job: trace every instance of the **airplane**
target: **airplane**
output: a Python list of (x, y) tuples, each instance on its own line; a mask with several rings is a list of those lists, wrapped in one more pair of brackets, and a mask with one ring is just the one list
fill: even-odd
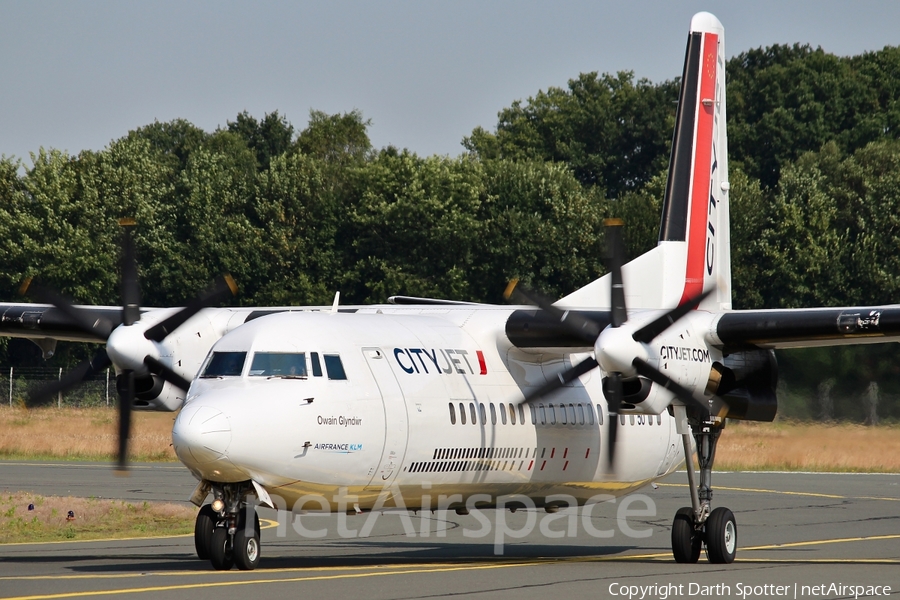
[(704, 546), (710, 563), (731, 564), (737, 553), (737, 520), (729, 508), (713, 505), (712, 475), (718, 440), (729, 419), (772, 421), (777, 412), (775, 348), (896, 341), (900, 331), (900, 306), (884, 306), (770, 310), (732, 310), (725, 86), (724, 27), (714, 15), (702, 11), (691, 19), (657, 247), (623, 265), (622, 222), (608, 222), (609, 273), (555, 302), (520, 284), (508, 286), (507, 295), (526, 304), (499, 305), (394, 296), (384, 305), (340, 306), (296, 307), (214, 308), (235, 285), (226, 277), (183, 308), (141, 309), (133, 247), (124, 222), (122, 262), (122, 307), (75, 306), (54, 292), (34, 285), (30, 293), (42, 303), (0, 303), (0, 335), (30, 338), (51, 356), (57, 340), (104, 342), (106, 347), (41, 394), (47, 397), (112, 364), (116, 370), (120, 405), (119, 461), (124, 468), (131, 409), (179, 411), (172, 432), (175, 453), (200, 483), (190, 499), (200, 508), (195, 527), (196, 554), (217, 569), (257, 568), (261, 554), (259, 523), (252, 501), (275, 508), (296, 508), (305, 497), (320, 497), (323, 511), (347, 510), (338, 497), (351, 497), (355, 513), (394, 507), (457, 510), (502, 506), (501, 498), (516, 495), (552, 513), (564, 494), (582, 506), (600, 493), (619, 498), (686, 466), (691, 504), (676, 511), (671, 532), (673, 558), (680, 563), (697, 563)]

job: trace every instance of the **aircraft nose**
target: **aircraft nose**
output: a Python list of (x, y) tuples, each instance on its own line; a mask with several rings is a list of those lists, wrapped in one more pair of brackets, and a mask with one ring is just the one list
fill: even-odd
[(210, 463), (224, 457), (231, 441), (231, 428), (228, 417), (218, 409), (207, 405), (191, 406), (189, 402), (178, 416), (173, 427), (173, 443), (177, 456), (186, 464), (192, 464), (201, 465)]

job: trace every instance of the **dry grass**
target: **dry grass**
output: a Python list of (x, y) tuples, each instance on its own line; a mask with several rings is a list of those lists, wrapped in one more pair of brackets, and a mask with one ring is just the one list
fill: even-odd
[[(16, 408), (0, 408), (0, 457), (10, 459), (40, 459), (44, 458), (78, 460), (113, 460), (117, 452), (117, 413), (114, 409), (104, 408), (45, 408), (28, 410)], [(171, 431), (175, 413), (137, 412), (133, 416), (129, 452), (132, 461), (177, 461), (171, 442)]]
[[(38, 542), (71, 539), (81, 540), (188, 534), (192, 532), (196, 510), (192, 507), (165, 503), (154, 503), (132, 504), (121, 501), (51, 496), (47, 497), (21, 492), (0, 496), (0, 543)], [(74, 519), (66, 519), (70, 510), (75, 514)], [(29, 504), (34, 504), (34, 510), (28, 510)]]
[(785, 422), (769, 423), (742, 422), (728, 426), (720, 439), (715, 465), (718, 470), (775, 470), (798, 471), (872, 472), (900, 472), (900, 425), (885, 425), (873, 427), (851, 424), (818, 424)]
[[(786, 422), (773, 423), (740, 422), (729, 425), (720, 439), (715, 468), (726, 470), (787, 470), (822, 471), (900, 472), (900, 425), (886, 425), (875, 427), (847, 424), (830, 425)], [(0, 458), (35, 459), (40, 458), (80, 460), (113, 460), (116, 452), (116, 411), (106, 408), (50, 408), (31, 410), (1, 408), (0, 413)], [(171, 429), (175, 415), (171, 413), (135, 412), (131, 445), (131, 459), (138, 461), (177, 461), (171, 445)]]

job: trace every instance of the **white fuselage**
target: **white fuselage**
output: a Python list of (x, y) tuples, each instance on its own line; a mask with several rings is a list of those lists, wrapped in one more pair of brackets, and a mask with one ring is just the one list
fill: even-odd
[[(476, 494), (529, 496), (540, 505), (550, 495), (566, 494), (583, 503), (600, 494), (622, 495), (672, 471), (684, 460), (682, 441), (669, 414), (620, 414), (614, 468), (610, 469), (606, 456), (607, 406), (601, 389), (602, 373), (597, 369), (532, 406), (517, 406), (526, 390), (539, 385), (586, 355), (519, 350), (508, 341), (503, 328), (512, 309), (505, 307), (371, 307), (351, 313), (285, 312), (258, 318), (231, 331), (213, 346), (213, 352), (246, 353), (246, 361), (233, 376), (196, 377), (172, 432), (176, 454), (200, 480), (225, 483), (251, 480), (263, 488), (280, 508), (335, 509), (341, 496), (364, 510), (376, 505), (395, 506), (398, 491), (406, 508), (438, 507), (440, 496), (466, 499)], [(304, 378), (254, 376), (252, 357), (262, 352), (302, 354), (308, 366)], [(686, 384), (694, 384), (709, 371), (709, 362), (659, 361), (659, 367)], [(314, 352), (317, 363), (324, 356), (339, 357), (346, 378), (336, 378), (320, 365), (318, 375), (311, 364)], [(663, 338), (650, 348), (656, 358), (665, 352)], [(302, 497), (324, 499), (310, 505), (296, 506)], [(379, 493), (388, 488), (394, 492), (379, 499)]]

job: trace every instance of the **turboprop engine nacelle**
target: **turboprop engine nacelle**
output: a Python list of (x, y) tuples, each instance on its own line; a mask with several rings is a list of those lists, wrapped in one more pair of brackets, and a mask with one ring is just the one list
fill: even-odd
[(707, 393), (715, 393), (723, 398), (728, 404), (727, 418), (770, 422), (774, 420), (777, 410), (777, 390), (778, 370), (774, 350), (759, 349), (732, 353), (713, 363), (707, 387)]

